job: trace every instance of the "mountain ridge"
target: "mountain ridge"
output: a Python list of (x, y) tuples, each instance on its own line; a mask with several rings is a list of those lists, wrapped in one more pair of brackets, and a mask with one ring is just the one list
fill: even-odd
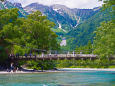
[(42, 4), (36, 3), (32, 3), (23, 8), (29, 13), (33, 13), (32, 12), (37, 10), (41, 11), (44, 15), (48, 16), (48, 19), (56, 23), (57, 29), (59, 26), (58, 22), (59, 23), (60, 23), (62, 27), (62, 29), (66, 30), (67, 32), (71, 30), (71, 29), (75, 27), (80, 23), (86, 20), (90, 17), (92, 16), (100, 10), (95, 10), (95, 11), (92, 9), (78, 9), (76, 8), (72, 9), (65, 6), (64, 5), (56, 4), (49, 6), (44, 5)]

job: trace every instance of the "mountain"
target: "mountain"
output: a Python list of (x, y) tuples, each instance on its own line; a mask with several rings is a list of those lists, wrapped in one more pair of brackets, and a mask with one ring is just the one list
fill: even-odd
[(23, 8), (27, 11), (25, 12), (32, 13), (34, 11), (38, 10), (42, 12), (42, 13), (48, 17), (48, 19), (54, 22), (55, 22), (56, 26), (56, 28), (60, 28), (61, 29), (65, 32), (68, 32), (75, 27), (87, 19), (92, 16), (100, 10), (88, 9), (71, 9), (63, 5), (55, 4), (51, 6), (47, 6), (37, 3), (33, 3)]
[(72, 29), (71, 25), (74, 26), (74, 22), (76, 25), (76, 20), (72, 20), (72, 19), (68, 14), (63, 11), (62, 13), (60, 9), (60, 13), (58, 10), (54, 9), (53, 10), (53, 6), (47, 7), (49, 6), (45, 6), (41, 4), (35, 3), (33, 3), (23, 8), (27, 11), (26, 12), (32, 13), (32, 11), (34, 11), (38, 10), (42, 12), (43, 14), (47, 16), (50, 21), (55, 22), (56, 26), (55, 28), (59, 28), (58, 27), (61, 29), (67, 30), (64, 32), (68, 31), (67, 32)]
[(0, 9), (5, 9), (18, 8), (19, 10), (18, 14), (19, 12), (19, 17), (25, 17), (29, 14), (25, 11), (24, 10), (22, 6), (20, 3), (12, 3), (8, 1), (4, 1), (6, 2), (0, 2)]
[[(74, 38), (76, 34), (74, 34), (74, 36), (71, 34), (69, 34), (80, 25), (86, 21), (90, 18), (94, 16), (94, 15), (100, 11), (100, 9), (101, 8), (97, 7), (93, 9), (76, 9), (78, 8), (71, 9), (63, 5), (55, 4), (50, 6), (46, 6), (38, 3), (33, 3), (29, 5), (25, 7), (24, 6), (24, 10), (29, 13), (33, 13), (32, 12), (37, 10), (41, 11), (44, 15), (46, 15), (48, 19), (56, 24), (56, 27), (51, 29), (55, 32), (56, 32), (56, 33), (58, 36), (58, 40), (61, 46), (64, 46), (62, 45), (63, 43), (65, 47), (69, 47), (68, 46), (70, 47), (65, 49), (74, 49), (76, 45), (76, 44), (80, 44), (78, 43), (77, 42), (77, 41), (74, 40), (77, 38)], [(86, 43), (85, 41), (84, 43)], [(75, 44), (73, 44), (71, 43), (73, 43)], [(70, 45), (74, 45), (72, 46)], [(74, 48), (72, 47), (74, 46)], [(65, 43), (66, 42), (68, 43)], [(74, 43), (75, 42), (76, 42), (76, 43)]]
[(112, 18), (113, 17), (109, 14), (111, 14), (111, 10), (110, 9), (106, 9), (108, 10), (102, 11), (102, 10), (97, 13), (93, 16), (88, 19), (86, 20), (88, 21), (85, 21), (77, 26), (77, 27), (73, 29), (69, 32), (66, 34), (66, 36), (68, 40), (68, 44), (69, 48), (74, 49), (76, 48), (76, 45), (81, 46), (86, 45), (90, 39), (91, 42), (93, 42), (95, 34), (94, 35), (94, 31), (98, 28), (96, 27), (99, 27), (101, 22), (105, 21), (106, 22), (111, 20)]

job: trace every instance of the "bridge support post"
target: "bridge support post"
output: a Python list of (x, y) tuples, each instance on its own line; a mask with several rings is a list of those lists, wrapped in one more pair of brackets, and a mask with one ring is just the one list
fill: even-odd
[(44, 52), (42, 52), (42, 55), (41, 55), (43, 59), (44, 62)]
[(75, 56), (75, 52), (73, 50), (73, 58)]
[(49, 55), (51, 55), (51, 51), (50, 50)]
[(42, 57), (44, 57), (44, 53), (42, 51)]

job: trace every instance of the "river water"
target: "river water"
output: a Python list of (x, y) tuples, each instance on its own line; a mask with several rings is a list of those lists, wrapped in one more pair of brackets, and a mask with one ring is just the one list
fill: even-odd
[(0, 86), (115, 86), (115, 72), (109, 71), (71, 71), (67, 72), (53, 73), (46, 73), (30, 74), (4, 74), (0, 75)]

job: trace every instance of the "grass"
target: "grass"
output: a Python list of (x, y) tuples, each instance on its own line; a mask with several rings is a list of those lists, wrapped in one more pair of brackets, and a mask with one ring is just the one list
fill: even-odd
[(115, 68), (115, 65), (112, 65), (107, 68)]
[(59, 68), (115, 68), (115, 65), (107, 66), (99, 66), (101, 65), (93, 66), (92, 65), (84, 66), (80, 65), (82, 66), (73, 66), (75, 65), (68, 67), (56, 67)]

